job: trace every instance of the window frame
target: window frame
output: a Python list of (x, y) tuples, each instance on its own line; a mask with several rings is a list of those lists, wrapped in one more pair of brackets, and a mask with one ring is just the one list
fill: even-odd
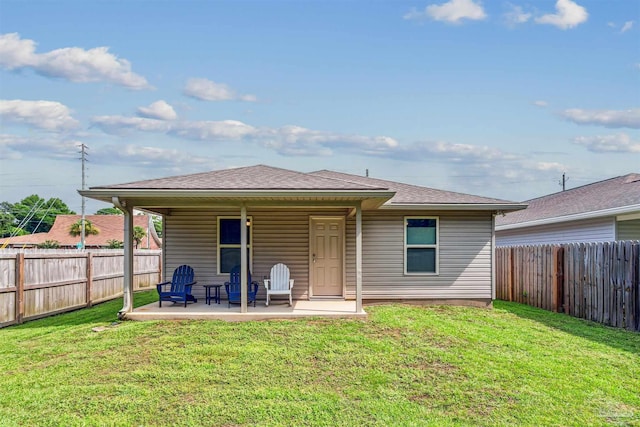
[[(217, 232), (216, 236), (217, 250), (216, 254), (217, 262), (217, 275), (228, 275), (230, 272), (221, 272), (221, 248), (241, 248), (241, 243), (235, 244), (221, 244), (220, 239), (221, 235), (220, 230), (220, 226), (221, 220), (230, 219), (236, 219), (241, 222), (241, 216), (217, 216)], [(247, 246), (249, 254), (248, 265), (250, 271), (253, 270), (253, 226), (254, 224), (252, 216), (247, 216), (247, 221), (250, 221), (249, 229), (249, 233), (247, 237)]]
[[(404, 268), (404, 275), (411, 276), (435, 276), (439, 275), (439, 259), (440, 233), (440, 227), (439, 216), (404, 216), (403, 221), (404, 232), (403, 233)], [(407, 244), (407, 236), (408, 220), (412, 219), (427, 220), (435, 220), (436, 224), (436, 228), (435, 235), (436, 244)], [(435, 249), (435, 272), (407, 272), (408, 250), (413, 248), (430, 248)]]

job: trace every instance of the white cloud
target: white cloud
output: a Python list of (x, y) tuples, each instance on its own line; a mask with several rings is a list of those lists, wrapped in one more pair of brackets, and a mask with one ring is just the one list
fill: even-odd
[(413, 9), (402, 17), (406, 20), (421, 20), (429, 18), (438, 21), (442, 21), (455, 24), (459, 24), (463, 20), (484, 20), (487, 16), (480, 2), (472, 0), (449, 0), (448, 2), (438, 5), (433, 4), (426, 7), (423, 12)]
[[(284, 156), (305, 156), (358, 155), (393, 160), (415, 162), (431, 162), (448, 165), (454, 176), (459, 175), (460, 183), (469, 188), (467, 176), (472, 175), (479, 190), (483, 188), (480, 184), (487, 186), (498, 180), (510, 179), (520, 182), (532, 182), (566, 170), (567, 166), (551, 162), (535, 162), (528, 156), (514, 154), (490, 147), (467, 144), (454, 144), (443, 142), (418, 142), (411, 144), (401, 144), (391, 137), (346, 134), (310, 129), (299, 126), (289, 125), (276, 128), (263, 127), (259, 128), (239, 121), (163, 121), (136, 117), (102, 116), (92, 119), (93, 125), (109, 133), (121, 133), (128, 130), (159, 133), (179, 138), (205, 142), (244, 143), (263, 147)], [(165, 162), (169, 163), (169, 158), (178, 158), (193, 150), (179, 150), (173, 154), (164, 150), (157, 153), (148, 147), (145, 152), (137, 152), (134, 147), (124, 150), (115, 149), (116, 156), (141, 157), (151, 157), (149, 164)]]
[(624, 133), (619, 133), (621, 134), (590, 136), (591, 137), (582, 136), (574, 138), (573, 143), (579, 145), (586, 147), (589, 151), (597, 153), (636, 153), (640, 152), (640, 141), (632, 141), (630, 136)]
[(502, 15), (507, 26), (512, 28), (517, 25), (522, 24), (528, 22), (531, 18), (533, 14), (524, 12), (522, 7), (507, 3), (507, 6), (510, 10)]
[(208, 157), (196, 156), (184, 150), (158, 148), (160, 147), (138, 146), (131, 144), (124, 146), (118, 145), (114, 145), (102, 147), (92, 150), (92, 158), (96, 162), (103, 164), (120, 164), (125, 163), (129, 165), (152, 166), (155, 168), (162, 168), (175, 170), (186, 165), (212, 165), (214, 160)]
[[(181, 171), (185, 167), (201, 166), (205, 169), (215, 165), (215, 160), (209, 157), (199, 156), (184, 150), (144, 146), (130, 145), (96, 145), (91, 146), (89, 150), (92, 163), (102, 165), (152, 166), (156, 169), (160, 168), (173, 171)], [(24, 158), (60, 159), (77, 162), (79, 158), (79, 146), (81, 142), (76, 140), (45, 136), (22, 136), (7, 134), (0, 134), (0, 155), (5, 159), (20, 160)]]
[(76, 47), (61, 48), (42, 54), (35, 53), (36, 44), (33, 40), (23, 39), (16, 33), (0, 34), (0, 67), (10, 70), (29, 68), (41, 75), (48, 77), (64, 79), (73, 82), (98, 82), (103, 81), (123, 86), (129, 89), (147, 89), (151, 88), (145, 78), (131, 71), (131, 65), (129, 61), (118, 58), (109, 52), (107, 47), (99, 47), (86, 50)]
[(631, 30), (634, 24), (634, 21), (628, 21), (626, 22), (625, 22), (620, 31), (620, 33), (623, 33), (628, 31)]
[(183, 91), (184, 95), (194, 98), (207, 101), (220, 101), (237, 100), (249, 102), (254, 102), (258, 100), (255, 95), (242, 95), (237, 93), (227, 85), (223, 83), (219, 83), (203, 78), (190, 78), (187, 82)]
[(0, 134), (0, 152), (3, 158), (18, 160), (27, 157), (32, 157), (64, 159), (77, 161), (80, 142), (75, 140), (60, 139), (55, 136), (45, 136), (39, 135), (21, 136), (9, 134)]
[(139, 107), (137, 111), (137, 115), (141, 117), (162, 120), (174, 120), (178, 117), (173, 107), (163, 100), (159, 100), (151, 104), (147, 107)]
[[(418, 142), (411, 144), (394, 147), (376, 155), (385, 159), (418, 162), (429, 162), (440, 165), (445, 164), (452, 178), (465, 188), (475, 187), (477, 191), (482, 191), (495, 186), (496, 182), (536, 182), (543, 180), (567, 170), (567, 166), (556, 162), (534, 161), (531, 157), (507, 152), (492, 147), (467, 144), (458, 144), (439, 141), (435, 142)], [(468, 179), (473, 176), (473, 180)]]
[(242, 122), (233, 120), (225, 120), (223, 121), (186, 121), (175, 123), (170, 129), (168, 134), (173, 136), (196, 140), (238, 140), (248, 136), (255, 134), (256, 130), (253, 126), (248, 125)]
[(91, 119), (92, 126), (100, 129), (107, 133), (119, 135), (132, 131), (159, 133), (175, 137), (199, 141), (239, 141), (244, 140), (258, 144), (273, 150), (283, 155), (331, 155), (334, 151), (351, 152), (367, 155), (383, 154), (398, 146), (398, 142), (392, 138), (384, 136), (377, 136), (351, 135), (308, 129), (303, 127), (291, 125), (278, 128), (258, 128), (242, 122), (233, 120), (215, 121), (167, 121), (138, 117), (114, 116), (96, 116)]
[(129, 131), (134, 131), (158, 133), (195, 140), (220, 140), (225, 139), (236, 140), (255, 133), (256, 129), (251, 126), (238, 121), (231, 120), (221, 121), (167, 121), (147, 118), (119, 116), (96, 116), (91, 119), (92, 126), (99, 128), (107, 133), (119, 135)]
[(621, 111), (619, 110), (594, 110), (568, 109), (561, 113), (564, 118), (577, 124), (598, 125), (613, 128), (627, 127), (628, 128), (640, 128), (640, 108)]
[(164, 133), (169, 131), (171, 127), (170, 122), (155, 119), (140, 117), (108, 116), (96, 116), (91, 119), (91, 125), (95, 127), (99, 128), (108, 133), (115, 134), (122, 134), (128, 131), (134, 131), (155, 132)]
[(261, 129), (257, 136), (264, 146), (275, 150), (280, 154), (293, 156), (316, 155), (331, 155), (335, 150), (347, 152), (355, 152), (366, 155), (372, 155), (378, 153), (386, 153), (391, 149), (398, 146), (398, 142), (392, 138), (384, 136), (373, 137), (360, 135), (349, 135), (308, 129), (303, 127), (291, 125), (275, 129)]
[(533, 102), (533, 105), (543, 108), (548, 106), (548, 103), (545, 101), (541, 100), (537, 100)]
[(69, 108), (58, 102), (49, 101), (5, 100), (0, 100), (0, 117), (8, 122), (25, 124), (49, 131), (63, 131), (73, 129), (79, 127), (79, 122), (72, 117)]
[(544, 15), (535, 19), (535, 22), (542, 24), (547, 24), (555, 26), (563, 30), (573, 28), (582, 23), (586, 22), (588, 18), (588, 13), (586, 9), (571, 0), (557, 0), (556, 5), (556, 13)]

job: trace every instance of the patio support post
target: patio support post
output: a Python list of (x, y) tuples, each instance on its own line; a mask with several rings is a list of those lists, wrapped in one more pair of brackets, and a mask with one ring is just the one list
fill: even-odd
[(244, 204), (241, 207), (240, 233), (241, 239), (241, 313), (247, 313), (247, 308), (248, 284), (248, 271), (247, 248), (247, 228), (246, 224), (247, 220), (247, 210)]
[(118, 314), (118, 318), (122, 319), (129, 313), (133, 311), (133, 275), (134, 253), (133, 226), (133, 207), (126, 204), (126, 202), (121, 202), (118, 197), (113, 197), (111, 202), (124, 213), (124, 266), (123, 289), (123, 307)]
[(363, 309), (362, 304), (362, 216), (361, 201), (356, 206), (356, 313), (360, 313)]

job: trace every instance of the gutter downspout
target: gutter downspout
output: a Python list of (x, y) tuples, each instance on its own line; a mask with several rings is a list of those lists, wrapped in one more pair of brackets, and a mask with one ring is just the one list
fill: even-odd
[(492, 212), (491, 223), (491, 296), (492, 304), (496, 297), (496, 243), (496, 239), (495, 222), (496, 216), (499, 212)]
[(112, 203), (124, 213), (124, 266), (123, 289), (123, 307), (118, 314), (118, 318), (122, 320), (126, 318), (126, 314), (133, 311), (133, 267), (134, 261), (133, 238), (133, 207), (127, 206), (126, 202), (121, 202), (117, 195), (112, 198)]

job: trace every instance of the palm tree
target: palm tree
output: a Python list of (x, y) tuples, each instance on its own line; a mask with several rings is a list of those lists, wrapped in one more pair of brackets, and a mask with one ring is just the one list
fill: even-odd
[(123, 242), (116, 239), (111, 239), (107, 241), (108, 247), (110, 249), (122, 249), (123, 247)]
[[(99, 234), (100, 230), (89, 221), (85, 219), (85, 223), (84, 227), (85, 231), (85, 235), (95, 235)], [(81, 235), (82, 229), (82, 219), (70, 226), (69, 234), (75, 237)]]
[(61, 246), (57, 240), (45, 240), (42, 244), (38, 244), (38, 248), (43, 249), (57, 249)]
[(146, 231), (142, 227), (138, 226), (134, 226), (134, 233), (133, 238), (135, 242), (135, 247), (137, 250), (138, 246), (146, 235)]

